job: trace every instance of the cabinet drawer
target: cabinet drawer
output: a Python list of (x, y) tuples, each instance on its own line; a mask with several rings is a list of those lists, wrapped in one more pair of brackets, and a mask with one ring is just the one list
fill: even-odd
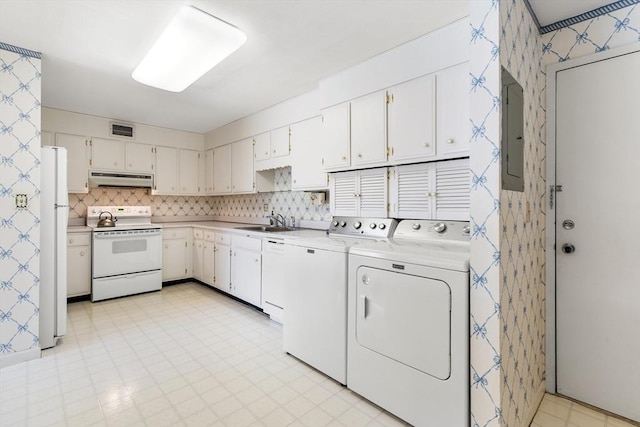
[(204, 231), (205, 230), (199, 229), (194, 229), (193, 233), (194, 239), (203, 239)]
[(229, 245), (230, 245), (231, 241), (231, 236), (228, 234), (215, 233), (215, 242), (218, 243)]
[(91, 238), (90, 233), (70, 233), (67, 237), (67, 246), (85, 246), (90, 245)]
[(243, 236), (233, 236), (232, 241), (232, 246), (235, 248), (243, 248), (248, 250), (260, 252), (262, 247), (262, 240), (259, 238), (254, 238)]
[(174, 239), (187, 238), (187, 229), (163, 229), (163, 239)]
[(211, 242), (214, 242), (215, 240), (215, 233), (212, 231), (208, 230), (204, 230), (204, 240)]

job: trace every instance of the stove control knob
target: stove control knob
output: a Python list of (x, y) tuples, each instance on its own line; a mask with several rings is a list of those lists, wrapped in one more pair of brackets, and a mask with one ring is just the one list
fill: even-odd
[(355, 223), (354, 221), (353, 228), (357, 230), (358, 229), (360, 229), (362, 224), (361, 223), (360, 221), (356, 221)]
[(341, 227), (345, 227), (346, 226), (346, 222), (345, 221), (341, 221), (340, 224)]
[(443, 233), (446, 231), (447, 227), (445, 223), (441, 222), (438, 222), (433, 228), (435, 232), (439, 233)]
[(417, 223), (415, 223), (412, 225), (412, 229), (415, 230), (419, 230), (421, 228), (421, 224)]
[(384, 230), (386, 228), (386, 224), (382, 223), (381, 222), (378, 226), (378, 227), (380, 230)]
[(334, 227), (338, 227), (339, 223), (338, 221), (334, 221), (333, 224)]
[(377, 226), (375, 223), (371, 223), (370, 226), (370, 227), (373, 231)]

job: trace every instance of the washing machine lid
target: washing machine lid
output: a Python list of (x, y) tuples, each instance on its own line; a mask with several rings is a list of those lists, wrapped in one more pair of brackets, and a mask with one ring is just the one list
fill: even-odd
[(349, 252), (352, 255), (357, 255), (380, 259), (386, 259), (395, 263), (406, 263), (463, 272), (468, 272), (470, 268), (470, 242), (447, 242), (417, 241), (413, 239), (391, 239), (387, 241), (368, 242), (352, 247)]
[(364, 238), (351, 237), (332, 235), (325, 235), (327, 236), (314, 238), (305, 238), (285, 239), (285, 244), (301, 247), (306, 247), (337, 252), (348, 252), (350, 248), (363, 244), (375, 242), (375, 240)]

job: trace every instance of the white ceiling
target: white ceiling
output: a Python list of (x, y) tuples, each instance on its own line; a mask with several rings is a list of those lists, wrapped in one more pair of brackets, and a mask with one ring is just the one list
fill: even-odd
[[(0, 41), (43, 53), (42, 102), (44, 106), (128, 121), (203, 133), (315, 88), (319, 80), (468, 15), (469, 0), (122, 0), (0, 0)], [(132, 71), (180, 7), (191, 4), (242, 29), (249, 39), (245, 45), (182, 93), (171, 93), (139, 84), (130, 77)], [(569, 16), (554, 17), (557, 13), (575, 15), (609, 2), (590, 0), (530, 0), (543, 26), (550, 19), (554, 22)]]

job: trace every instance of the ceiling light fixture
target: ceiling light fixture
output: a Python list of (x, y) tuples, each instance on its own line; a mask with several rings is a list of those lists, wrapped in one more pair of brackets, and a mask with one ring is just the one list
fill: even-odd
[(131, 77), (140, 83), (173, 92), (181, 92), (244, 44), (247, 36), (237, 28), (215, 17), (192, 6), (184, 6), (170, 23), (153, 46), (133, 72)]

